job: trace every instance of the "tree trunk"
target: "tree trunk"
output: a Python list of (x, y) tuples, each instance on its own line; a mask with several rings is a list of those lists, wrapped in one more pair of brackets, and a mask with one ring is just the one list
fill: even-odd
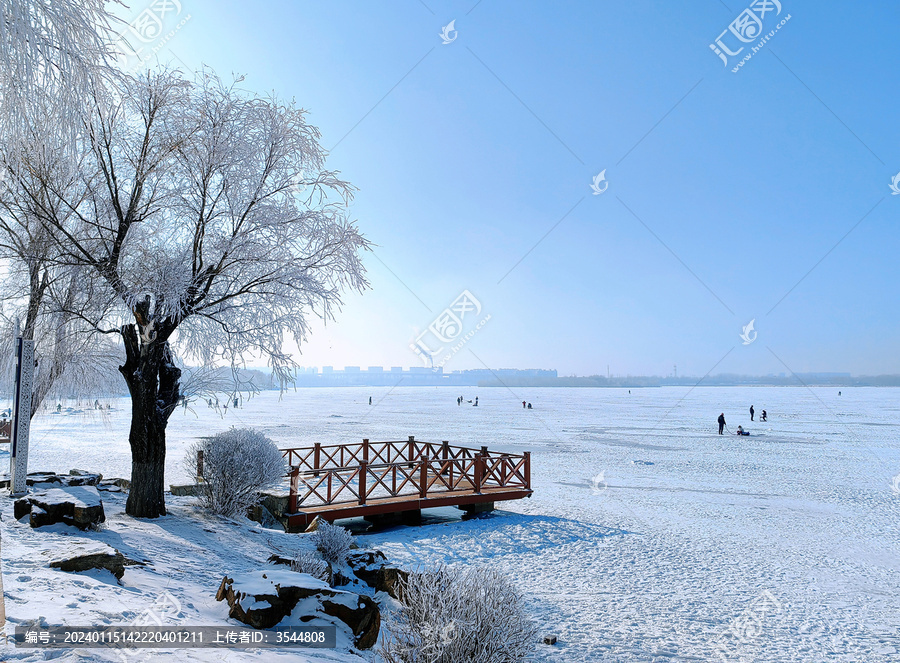
[(165, 433), (168, 420), (179, 399), (179, 379), (182, 372), (174, 365), (166, 336), (148, 333), (139, 339), (135, 325), (126, 325), (120, 328), (126, 351), (126, 363), (119, 369), (127, 382), (132, 401), (132, 417), (129, 438), (132, 454), (132, 483), (126, 505), (126, 514), (137, 517), (153, 518), (165, 515), (164, 478), (166, 446)]

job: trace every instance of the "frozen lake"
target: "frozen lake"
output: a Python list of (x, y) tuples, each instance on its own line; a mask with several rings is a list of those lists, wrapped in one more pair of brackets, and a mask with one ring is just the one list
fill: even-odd
[[(302, 389), (282, 396), (266, 391), (223, 416), (203, 405), (173, 414), (168, 430), (167, 483), (188, 479), (180, 465), (186, 446), (197, 437), (235, 426), (258, 427), (283, 447), (332, 442), (415, 438), (510, 451), (532, 450), (533, 499), (501, 504), (501, 511), (482, 519), (391, 530), (363, 537), (401, 563), (483, 563), (496, 565), (516, 577), (543, 632), (560, 637), (557, 646), (539, 646), (539, 661), (900, 661), (900, 389), (804, 388), (749, 387), (731, 388), (578, 389), (370, 388)], [(67, 471), (74, 467), (102, 472), (106, 476), (130, 476), (128, 400), (114, 400), (110, 412), (44, 412), (34, 420), (30, 470)], [(724, 411), (730, 431), (743, 424), (751, 437), (717, 436), (715, 420)], [(768, 411), (768, 423), (750, 423), (748, 407)], [(457, 406), (456, 396), (479, 397), (479, 407)], [(535, 409), (523, 410), (521, 400), (531, 401)]]

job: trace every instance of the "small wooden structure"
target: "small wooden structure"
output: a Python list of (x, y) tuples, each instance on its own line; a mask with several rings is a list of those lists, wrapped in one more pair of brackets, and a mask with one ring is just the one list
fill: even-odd
[(283, 454), (289, 466), (290, 491), (285, 516), (289, 530), (302, 529), (316, 517), (331, 521), (342, 518), (382, 516), (386, 514), (417, 512), (424, 508), (450, 506), (478, 510), (496, 501), (519, 499), (531, 496), (530, 453), (516, 454), (493, 452), (484, 447), (477, 449), (451, 445), (446, 440), (440, 444), (418, 441), (412, 435), (405, 441), (371, 442), (367, 439), (355, 444), (315, 445), (308, 447), (284, 449)]
[(11, 421), (4, 419), (0, 419), (0, 444), (10, 443), (11, 439)]

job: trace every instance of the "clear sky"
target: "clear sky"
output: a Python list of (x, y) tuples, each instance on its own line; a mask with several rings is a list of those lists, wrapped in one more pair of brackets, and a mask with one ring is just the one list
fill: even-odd
[[(898, 283), (899, 198), (889, 188), (900, 167), (900, 41), (896, 39), (900, 5), (884, 0), (861, 3), (781, 0), (738, 0), (546, 2), (412, 0), (307, 2), (182, 0), (180, 17), (167, 16), (166, 30), (190, 17), (159, 51), (160, 61), (194, 69), (204, 63), (223, 75), (246, 74), (243, 87), (295, 99), (320, 129), (333, 167), (359, 188), (351, 212), (376, 248), (365, 258), (372, 290), (348, 296), (335, 322), (316, 326), (299, 361), (302, 365), (424, 365), (409, 344), (467, 289), (483, 309), (462, 319), (464, 334), (489, 317), (444, 368), (553, 367), (563, 374), (670, 374), (677, 363), (679, 375), (730, 372), (757, 374), (816, 371), (900, 373)], [(756, 44), (753, 19), (731, 25), (748, 8), (760, 18), (762, 36), (775, 33), (735, 74), (731, 70)], [(709, 46), (725, 32), (720, 41), (731, 51), (744, 50), (724, 64)], [(751, 319), (755, 321), (748, 346), (739, 335)], [(605, 177), (596, 196), (590, 184), (605, 169)], [(144, 7), (134, 0), (132, 17)]]

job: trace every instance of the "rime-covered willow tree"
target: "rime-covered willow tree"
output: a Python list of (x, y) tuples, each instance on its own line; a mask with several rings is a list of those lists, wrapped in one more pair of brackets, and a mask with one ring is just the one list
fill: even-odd
[(22, 141), (31, 138), (32, 121), (37, 113), (48, 111), (45, 100), (51, 100), (55, 129), (67, 143), (71, 143), (79, 127), (84, 100), (90, 98), (92, 89), (101, 81), (114, 74), (110, 63), (114, 55), (111, 44), (115, 18), (108, 10), (106, 0), (0, 0), (0, 133), (3, 148), (10, 157)]
[[(367, 286), (360, 254), (370, 245), (347, 216), (352, 187), (326, 168), (318, 130), (306, 122), (304, 111), (274, 99), (245, 94), (207, 71), (194, 82), (175, 72), (160, 72), (126, 80), (97, 103), (85, 133), (84, 153), (79, 160), (82, 188), (63, 206), (49, 206), (39, 215), (60, 264), (88, 267), (84, 286), (111, 294), (120, 305), (113, 312), (100, 305), (93, 323), (102, 332), (121, 334), (126, 358), (120, 369), (132, 397), (132, 485), (125, 510), (133, 516), (156, 517), (165, 514), (164, 493), (165, 430), (180, 397), (180, 372), (172, 354), (203, 363), (228, 362), (237, 366), (245, 356), (265, 357), (275, 372), (285, 378), (295, 363), (282, 347), (286, 336), (303, 341), (311, 314), (329, 318), (346, 288), (361, 290)], [(91, 317), (89, 308), (80, 309), (78, 316)]]
[(77, 168), (72, 168), (72, 147), (52, 138), (52, 128), (20, 144), (15, 160), (0, 163), (0, 264), (0, 384), (7, 382), (14, 368), (13, 340), (16, 335), (35, 342), (36, 363), (31, 417), (54, 388), (82, 394), (109, 393), (112, 389), (117, 349), (112, 341), (97, 334), (91, 322), (79, 316), (80, 311), (87, 306), (95, 318), (104, 293), (90, 291), (91, 282), (84, 279), (85, 266), (60, 264), (56, 250), (41, 219), (51, 216), (63, 223), (70, 214), (69, 201), (75, 200), (84, 188)]
[[(0, 0), (0, 189), (2, 216), (0, 223), (0, 269), (4, 276), (0, 291), (0, 383), (8, 374), (13, 331), (16, 327), (26, 339), (36, 340), (36, 356), (41, 360), (36, 377), (32, 414), (53, 386), (74, 377), (72, 385), (97, 386), (91, 379), (103, 371), (71, 371), (75, 363), (90, 356), (92, 366), (100, 365), (109, 345), (80, 332), (73, 317), (46, 308), (55, 297), (72, 302), (72, 285), (78, 280), (73, 271), (56, 269), (47, 261), (49, 247), (39, 225), (27, 214), (28, 198), (15, 195), (37, 182), (40, 175), (24, 167), (23, 161), (41, 154), (43, 167), (62, 156), (67, 160), (76, 156), (78, 133), (84, 123), (85, 101), (91, 99), (93, 90), (118, 76), (113, 67), (112, 25), (118, 21), (108, 10), (106, 0)], [(28, 193), (40, 195), (34, 188)]]

